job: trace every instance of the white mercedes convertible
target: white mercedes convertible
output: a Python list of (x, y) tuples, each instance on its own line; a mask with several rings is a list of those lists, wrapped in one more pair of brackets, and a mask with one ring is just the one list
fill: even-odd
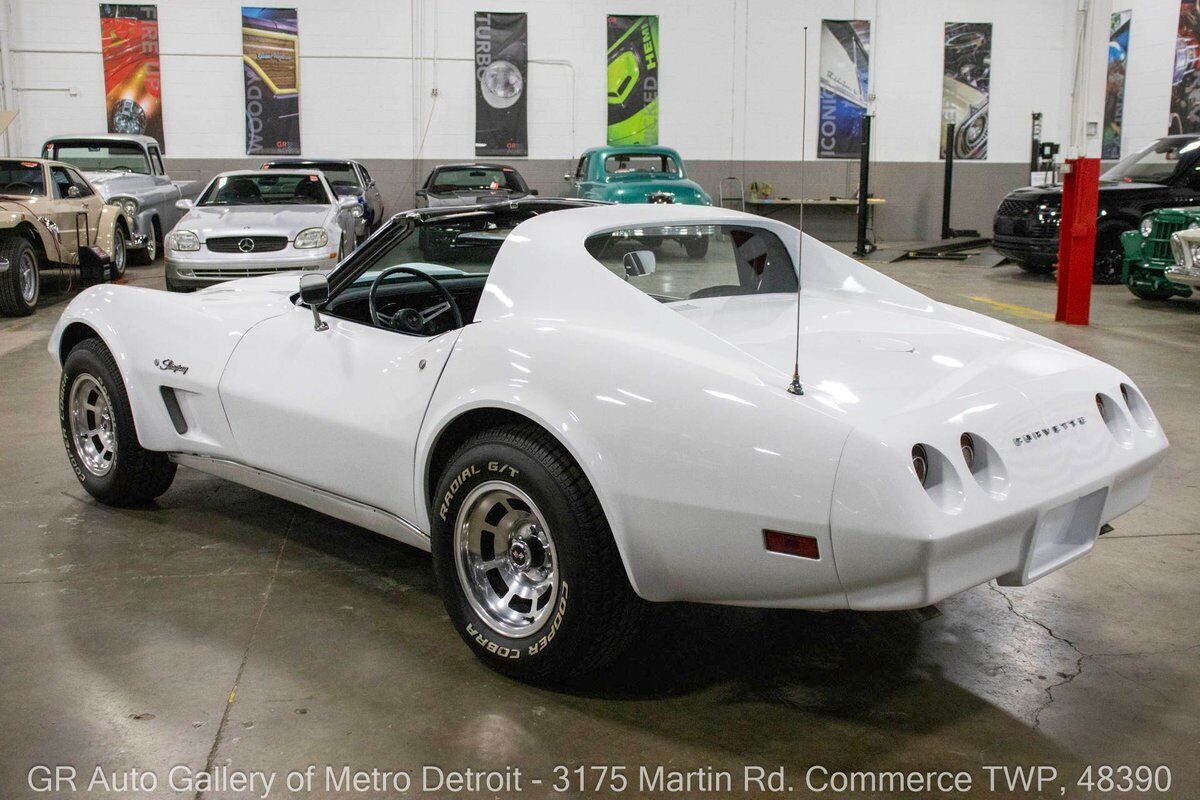
[[(142, 506), (168, 490), (179, 464), (244, 484), (428, 550), (452, 624), (482, 661), (523, 680), (574, 680), (603, 666), (630, 641), (647, 601), (683, 601), (810, 609), (898, 609), (920, 607), (994, 579), (1005, 585), (1028, 584), (1088, 553), (1103, 526), (1144, 500), (1168, 444), (1145, 397), (1127, 376), (1104, 363), (1013, 326), (929, 299), (779, 222), (717, 208), (663, 205), (611, 205), (532, 198), (497, 206), (416, 211), (396, 216), (331, 273), (284, 274), (226, 282), (188, 296), (114, 284), (89, 288), (67, 306), (49, 348), (62, 367), (59, 413), (69, 461), (85, 489), (104, 504)], [(686, 234), (710, 239), (705, 256), (694, 259), (670, 240)], [(448, 243), (438, 264), (427, 262), (418, 243), (423, 232)]]

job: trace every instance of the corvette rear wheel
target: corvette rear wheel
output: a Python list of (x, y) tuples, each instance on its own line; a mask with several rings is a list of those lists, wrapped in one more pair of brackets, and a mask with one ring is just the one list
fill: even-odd
[(78, 479), (88, 493), (105, 504), (120, 507), (146, 503), (163, 494), (172, 483), (177, 467), (165, 454), (146, 450), (139, 444), (126, 389), (112, 355), (99, 339), (85, 339), (74, 347), (65, 359), (59, 391), (60, 423), (69, 461)]
[(552, 436), (533, 425), (494, 428), (471, 437), (451, 457), (437, 485), (433, 506), (433, 562), (441, 594), (453, 625), (478, 658), (493, 668), (521, 681), (567, 683), (591, 675), (625, 651), (636, 632), (645, 605), (631, 588), (610, 530), (597, 499), (581, 470)]

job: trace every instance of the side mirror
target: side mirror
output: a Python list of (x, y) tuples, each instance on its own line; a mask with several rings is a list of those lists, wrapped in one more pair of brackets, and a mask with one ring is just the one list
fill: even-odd
[(427, 197), (429, 193), (427, 189), (422, 188), (416, 190), (415, 195), (418, 197)]
[(71, 199), (79, 199), (82, 195), (81, 190), (76, 186), (73, 185), (68, 188), (67, 193), (67, 197)]
[(532, 196), (538, 196), (539, 194), (539, 190), (535, 189), (530, 189), (528, 193)]
[(569, 173), (564, 173), (563, 176), (563, 180), (567, 182), (571, 181), (573, 176)]
[(352, 209), (360, 206), (357, 195), (346, 195), (344, 196), (338, 196), (338, 208), (345, 210)]
[(193, 200), (184, 198), (186, 199), (180, 199), (176, 201), (175, 206), (178, 210), (189, 211), (193, 209), (195, 205)]
[(327, 277), (323, 274), (317, 273), (308, 273), (301, 276), (299, 283), (299, 299), (301, 304), (312, 309), (314, 320), (314, 330), (319, 331), (328, 330), (328, 325), (320, 317), (318, 307), (328, 301), (330, 294), (330, 289)]
[(649, 250), (640, 250), (626, 253), (623, 258), (623, 263), (626, 279), (654, 274), (656, 270), (656, 258), (653, 252)]

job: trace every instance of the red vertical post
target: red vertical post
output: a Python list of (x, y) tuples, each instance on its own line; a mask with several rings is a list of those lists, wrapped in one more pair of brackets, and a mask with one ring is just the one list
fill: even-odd
[(1089, 318), (1098, 207), (1099, 158), (1076, 158), (1066, 160), (1067, 168), (1064, 172), (1063, 197), (1060, 227), (1057, 278), (1058, 290), (1056, 320), (1067, 324), (1088, 325)]

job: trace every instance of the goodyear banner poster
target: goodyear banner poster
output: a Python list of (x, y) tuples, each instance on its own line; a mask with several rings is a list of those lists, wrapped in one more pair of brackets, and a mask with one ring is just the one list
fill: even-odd
[(300, 154), (298, 47), (297, 11), (290, 8), (242, 7), (243, 64), (245, 95), (246, 154), (250, 155), (269, 154)]
[(948, 23), (944, 27), (944, 60), (940, 158), (946, 158), (946, 124), (955, 124), (954, 158), (979, 160), (987, 158), (988, 130), (988, 116), (992, 30), (991, 23)]
[(607, 143), (611, 145), (658, 145), (658, 63), (659, 25), (657, 16), (629, 16), (609, 15), (607, 19), (608, 59), (607, 63), (608, 107)]
[(162, 120), (157, 11), (155, 5), (134, 5), (100, 4), (100, 15), (103, 65), (105, 84), (107, 128), (110, 133), (142, 134), (152, 136), (164, 146)]
[(1127, 10), (1113, 13), (1111, 17), (1107, 64), (1107, 73), (1104, 118), (1104, 125), (1101, 157), (1107, 159), (1119, 159), (1121, 150), (1121, 137), (1125, 80), (1132, 12)]
[(1178, 134), (1200, 131), (1200, 53), (1200, 10), (1194, 0), (1180, 0), (1180, 7), (1171, 95), (1168, 134)]
[(869, 92), (868, 84), (870, 36), (870, 22), (861, 20), (823, 20), (821, 30), (819, 91), (819, 117), (817, 154), (819, 158), (853, 158), (859, 155), (862, 133), (862, 119), (866, 112)]
[(476, 137), (475, 154), (482, 156), (528, 156), (527, 98), (527, 18), (525, 13), (506, 13), (476, 12), (474, 18), (475, 57)]

